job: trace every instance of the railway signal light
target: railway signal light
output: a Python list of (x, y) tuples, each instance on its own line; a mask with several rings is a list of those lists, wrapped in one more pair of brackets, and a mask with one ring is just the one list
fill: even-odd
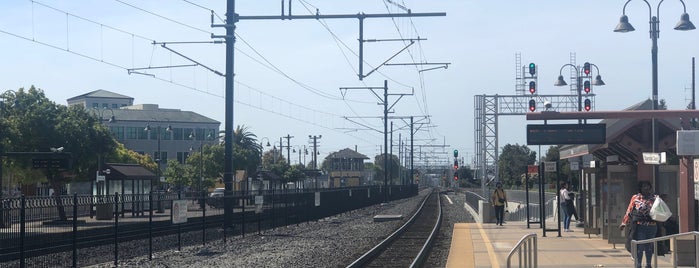
[(589, 99), (585, 99), (584, 102), (584, 107), (585, 111), (590, 111), (591, 109), (591, 100)]
[(534, 76), (536, 73), (536, 65), (534, 63), (530, 63), (528, 67), (530, 75)]
[(453, 152), (454, 157), (458, 157), (458, 150), (455, 149)]
[(532, 98), (529, 102), (529, 109), (532, 113), (533, 112), (536, 110), (536, 101), (533, 99)]
[(584, 80), (583, 86), (583, 90), (584, 90), (586, 94), (590, 93), (591, 89), (591, 84), (589, 80), (585, 81)]
[(531, 94), (535, 94), (536, 90), (536, 82), (532, 81), (530, 81), (529, 84), (529, 91)]
[(583, 71), (585, 75), (589, 75), (591, 70), (590, 69), (590, 64), (589, 62), (585, 62), (583, 66)]
[(455, 182), (458, 181), (458, 174), (455, 173), (454, 176), (454, 180)]
[(458, 160), (455, 159), (454, 162), (453, 166), (456, 171), (458, 168)]

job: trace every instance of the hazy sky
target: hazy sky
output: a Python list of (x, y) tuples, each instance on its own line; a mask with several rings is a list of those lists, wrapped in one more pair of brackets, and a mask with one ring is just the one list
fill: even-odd
[[(649, 98), (651, 94), (651, 40), (649, 36), (649, 9), (642, 0), (632, 0), (625, 11), (637, 31), (621, 34), (612, 31), (619, 21), (625, 1), (599, 0), (575, 1), (375, 0), (346, 1), (332, 0), (292, 0), (293, 15), (323, 14), (404, 13), (403, 6), (415, 13), (446, 12), (446, 16), (405, 19), (373, 18), (364, 20), (364, 39), (424, 38), (388, 62), (450, 63), (449, 68), (417, 72), (426, 67), (404, 66), (383, 66), (362, 81), (358, 79), (358, 53), (359, 24), (357, 19), (301, 20), (243, 20), (236, 24), (234, 125), (245, 125), (261, 139), (265, 137), (278, 145), (280, 136), (292, 135), (291, 146), (309, 145), (308, 135), (323, 135), (319, 141), (321, 156), (348, 147), (373, 158), (383, 147), (383, 109), (378, 98), (369, 89), (354, 89), (342, 92), (340, 87), (383, 87), (383, 80), (388, 80), (389, 94), (411, 94), (398, 99), (398, 95), (389, 95), (389, 104), (394, 105), (390, 116), (422, 118), (429, 115), (429, 125), (422, 125), (416, 136), (416, 144), (448, 145), (447, 149), (424, 147), (415, 150), (445, 152), (437, 162), (448, 164), (452, 149), (458, 149), (469, 162), (474, 152), (474, 95), (515, 95), (515, 89), (515, 53), (520, 53), (523, 65), (534, 61), (538, 66), (539, 94), (569, 94), (569, 88), (552, 86), (573, 52), (579, 65), (586, 61), (596, 64), (607, 86), (596, 88), (595, 110), (619, 110)], [(0, 90), (12, 90), (33, 85), (44, 90), (49, 98), (60, 104), (66, 104), (66, 99), (98, 89), (103, 89), (133, 97), (136, 104), (153, 103), (161, 107), (194, 111), (220, 121), (224, 127), (224, 79), (201, 66), (140, 70), (156, 77), (128, 73), (126, 69), (194, 64), (152, 42), (212, 41), (211, 34), (224, 35), (223, 28), (211, 28), (211, 9), (214, 13), (214, 24), (221, 24), (226, 12), (225, 0), (102, 0), (98, 1), (76, 0), (5, 0), (0, 3)], [(659, 97), (667, 101), (669, 109), (684, 109), (691, 98), (691, 59), (698, 53), (699, 31), (680, 32), (673, 29), (684, 9), (678, 0), (666, 0), (660, 8), (659, 71)], [(172, 49), (213, 70), (225, 73), (224, 44), (168, 44)], [(364, 74), (368, 73), (405, 47), (406, 41), (364, 43)], [(524, 116), (500, 116), (499, 144), (526, 144)], [(261, 15), (281, 15), (281, 0), (238, 0), (235, 12), (242, 16)], [(404, 120), (394, 120), (394, 143), (409, 136)], [(685, 1), (691, 19), (699, 15), (699, 4)], [(658, 1), (650, 0), (654, 16)], [(570, 71), (567, 67), (563, 72), (568, 83)]]

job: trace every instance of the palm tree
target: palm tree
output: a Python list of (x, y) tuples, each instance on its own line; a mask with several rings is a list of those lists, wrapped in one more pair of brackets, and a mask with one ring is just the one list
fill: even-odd
[(234, 167), (239, 169), (241, 168), (246, 170), (247, 174), (251, 174), (256, 171), (258, 166), (260, 163), (260, 156), (262, 149), (257, 140), (257, 136), (253, 133), (249, 131), (248, 127), (239, 125), (235, 130), (232, 138), (235, 158), (234, 159)]

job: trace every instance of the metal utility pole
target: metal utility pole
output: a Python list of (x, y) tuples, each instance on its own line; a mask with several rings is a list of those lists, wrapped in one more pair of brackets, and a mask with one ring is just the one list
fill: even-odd
[[(413, 95), (413, 93), (407, 94), (389, 94), (388, 91), (387, 80), (384, 80), (384, 87), (341, 87), (340, 90), (359, 89), (368, 89), (381, 101), (380, 105), (383, 105), (383, 122), (384, 147), (383, 151), (384, 159), (384, 187), (388, 188), (388, 155), (389, 151), (388, 144), (388, 114), (390, 109), (404, 96), (409, 95)], [(389, 106), (388, 97), (390, 95), (395, 95), (399, 96), (398, 99)], [(374, 90), (383, 89), (383, 98)], [(388, 202), (388, 192), (386, 189), (385, 194), (385, 202)]]
[[(286, 138), (287, 142), (286, 149), (287, 147), (287, 160), (289, 165), (291, 165), (290, 150), (291, 146), (290, 145), (290, 139), (293, 138), (294, 138), (294, 136), (290, 136), (288, 133), (287, 136), (282, 138)], [(280, 143), (280, 147), (284, 147), (281, 145)]]
[[(312, 158), (313, 164), (313, 169), (316, 170), (317, 170), (317, 154), (318, 156), (317, 147), (317, 139), (323, 138), (322, 137), (322, 135), (317, 136), (313, 135), (309, 135), (308, 137), (313, 140), (313, 154)], [(316, 179), (315, 177), (315, 188), (318, 189), (317, 177)]]
[[(410, 12), (406, 13), (386, 14), (366, 14), (362, 13), (356, 14), (322, 15), (318, 12), (314, 15), (291, 15), (291, 5), (289, 5), (289, 14), (285, 16), (283, 6), (281, 16), (241, 16), (235, 13), (235, 0), (227, 0), (226, 21), (224, 24), (213, 24), (213, 15), (212, 18), (212, 27), (222, 27), (226, 29), (226, 34), (221, 36), (212, 34), (211, 38), (224, 38), (226, 45), (225, 96), (225, 110), (224, 167), (223, 178), (225, 186), (224, 195), (224, 228), (231, 228), (233, 224), (233, 205), (232, 200), (233, 178), (233, 157), (232, 142), (234, 119), (234, 58), (235, 36), (236, 23), (241, 20), (276, 20), (311, 19), (315, 20), (326, 19), (343, 19), (352, 18), (359, 19), (360, 23), (360, 46), (363, 41), (361, 35), (363, 35), (363, 20), (367, 18), (388, 18), (411, 17), (446, 16), (446, 13), (414, 13)], [(360, 56), (360, 62), (363, 62), (363, 57)]]

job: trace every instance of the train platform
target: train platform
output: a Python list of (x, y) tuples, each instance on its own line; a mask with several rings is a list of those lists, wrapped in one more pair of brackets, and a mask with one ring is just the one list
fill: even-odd
[[(557, 232), (547, 232), (545, 238), (539, 224), (531, 224), (528, 230), (526, 222), (505, 222), (503, 226), (497, 226), (493, 223), (456, 223), (453, 229), (452, 242), (446, 267), (452, 268), (493, 267), (508, 267), (507, 258), (509, 253), (522, 238), (530, 234), (536, 234), (538, 251), (537, 258), (539, 267), (633, 267), (634, 263), (630, 255), (625, 249), (623, 244), (609, 244), (601, 236), (584, 234), (583, 228), (571, 227), (574, 232), (561, 232), (560, 238)], [(658, 258), (658, 267), (673, 267), (671, 261), (671, 253)], [(519, 267), (519, 257), (516, 252), (511, 259), (511, 267)], [(551, 221), (550, 225), (547, 221), (547, 228), (555, 227), (555, 222)]]

